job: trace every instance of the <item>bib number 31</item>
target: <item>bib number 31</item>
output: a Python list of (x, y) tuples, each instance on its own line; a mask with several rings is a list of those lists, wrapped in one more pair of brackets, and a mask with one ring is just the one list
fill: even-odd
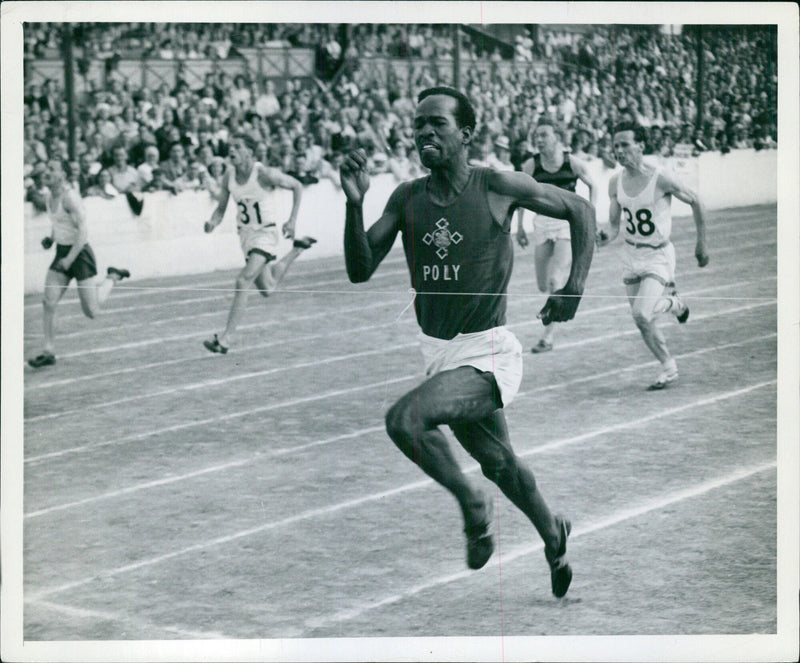
[[(239, 212), (238, 219), (240, 224), (244, 225), (248, 225), (251, 220), (250, 212), (246, 203), (241, 201), (236, 204), (238, 204)], [(252, 203), (251, 207), (255, 214), (257, 224), (262, 226), (262, 220), (259, 207), (259, 202), (257, 201)]]
[(635, 216), (636, 223), (634, 223), (634, 216), (628, 208), (622, 208), (625, 216), (626, 224), (626, 229), (629, 234), (638, 234), (645, 237), (651, 235), (655, 230), (655, 226), (651, 219), (653, 215), (649, 209), (640, 209), (636, 211)]

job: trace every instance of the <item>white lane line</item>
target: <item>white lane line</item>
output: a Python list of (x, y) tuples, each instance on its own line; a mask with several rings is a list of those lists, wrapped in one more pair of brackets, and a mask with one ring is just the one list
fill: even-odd
[(106, 493), (100, 496), (91, 497), (42, 509), (25, 514), (25, 518), (36, 518), (53, 512), (77, 507), (92, 503), (102, 499), (110, 499), (150, 489), (172, 484), (181, 481), (203, 476), (211, 473), (223, 471), (246, 465), (255, 461), (261, 454), (257, 453), (250, 457), (206, 468), (181, 475), (170, 476)]
[[(592, 533), (607, 529), (672, 505), (699, 497), (714, 490), (745, 480), (755, 475), (775, 469), (777, 465), (776, 460), (758, 465), (740, 469), (730, 474), (718, 477), (705, 482), (660, 496), (637, 506), (619, 510), (605, 518), (576, 527), (570, 535), (570, 542)], [(474, 571), (464, 570), (447, 575), (431, 578), (424, 582), (410, 587), (401, 592), (385, 596), (321, 618), (310, 618), (306, 620), (306, 629), (317, 629), (358, 618), (368, 612), (401, 602), (421, 593), (455, 582), (474, 578)], [(533, 545), (510, 548), (495, 556), (485, 568), (492, 568), (502, 564), (508, 564), (536, 552), (543, 550), (543, 544), (540, 542)]]
[(128, 615), (121, 615), (111, 612), (86, 609), (52, 602), (44, 600), (29, 603), (29, 605), (37, 606), (72, 616), (84, 619), (89, 619), (96, 623), (99, 619), (117, 623), (124, 627), (132, 627), (140, 631), (159, 631), (184, 639), (228, 639), (229, 636), (216, 632), (202, 632), (190, 630), (175, 626), (152, 624), (154, 623), (134, 618)]
[[(294, 446), (258, 452), (244, 459), (213, 466), (181, 475), (174, 475), (68, 503), (62, 503), (25, 514), (24, 518), (29, 519), (60, 511), (141, 491), (190, 479), (256, 462), (260, 459), (288, 455), (316, 447), (324, 446), (374, 433), (381, 433), (386, 429), (381, 425), (362, 429), (339, 435)], [(544, 385), (518, 394), (517, 399), (533, 396), (535, 394), (567, 387), (586, 382), (627, 372), (636, 371), (657, 362), (649, 361), (619, 369), (615, 369), (558, 383)], [(735, 342), (712, 346), (677, 355), (676, 359), (719, 351), (777, 337), (775, 333)]]
[[(89, 410), (105, 408), (156, 397), (163, 397), (177, 393), (213, 387), (241, 380), (258, 378), (284, 371), (320, 366), (341, 361), (347, 361), (366, 356), (387, 354), (387, 347), (372, 350), (313, 361), (273, 368), (255, 372), (238, 374), (228, 377), (181, 385), (157, 391), (134, 395), (118, 399), (87, 404), (80, 407), (23, 418), (26, 423), (34, 423), (73, 414), (82, 414)], [(575, 347), (611, 339), (638, 334), (638, 329), (632, 328), (621, 332), (617, 331), (602, 335), (562, 344), (561, 348)], [(694, 316), (693, 320), (698, 321), (719, 316), (742, 312), (756, 308), (776, 305), (774, 300), (701, 315)], [(626, 304), (591, 309), (585, 314), (595, 314), (626, 307)], [(509, 326), (511, 330), (532, 324), (540, 324), (539, 319), (533, 318), (527, 321)], [(416, 342), (391, 347), (391, 351), (417, 346)], [(320, 335), (321, 338), (327, 338), (329, 334)], [(386, 324), (392, 326), (394, 322)]]
[[(209, 337), (209, 330), (189, 334), (183, 333), (175, 335), (150, 338), (139, 341), (129, 342), (110, 346), (96, 347), (69, 353), (60, 353), (58, 358), (71, 358), (85, 356), (91, 356), (96, 354), (117, 352), (121, 350), (132, 349), (161, 344), (173, 341), (182, 341)], [(265, 322), (251, 323), (240, 325), (237, 329), (237, 333), (250, 329), (259, 329), (277, 325), (286, 326), (292, 322), (325, 319), (337, 314), (357, 313), (361, 311), (383, 308), (393, 303), (386, 301), (386, 295), (383, 301), (351, 307), (346, 309), (340, 308), (335, 311), (323, 311), (294, 318), (290, 321), (284, 318), (280, 318)], [(292, 342), (297, 339), (293, 338), (281, 342)], [(249, 351), (249, 347), (243, 349)]]
[[(200, 355), (147, 363), (100, 373), (88, 374), (26, 386), (25, 391), (54, 387), (59, 387), (84, 381), (142, 371), (146, 371), (171, 365), (188, 362), (221, 361), (220, 357), (205, 351)], [(264, 349), (287, 343), (303, 343), (316, 340), (380, 329), (393, 326), (398, 323), (394, 319), (385, 322), (358, 327), (333, 330), (329, 330), (324, 333), (301, 336), (295, 336), (290, 339), (271, 341), (247, 346), (241, 351), (249, 353), (253, 350)], [(235, 355), (235, 351), (229, 354)]]
[[(23, 463), (35, 463), (61, 457), (68, 454), (88, 452), (98, 448), (136, 441), (161, 434), (208, 424), (258, 413), (264, 411), (293, 406), (299, 403), (317, 400), (374, 387), (384, 387), (397, 382), (420, 378), (418, 373), (412, 375), (342, 391), (327, 392), (306, 397), (300, 400), (294, 399), (252, 409), (232, 413), (213, 418), (196, 421), (187, 422), (163, 428), (101, 442), (94, 442), (26, 458)], [(637, 330), (628, 330), (624, 332), (613, 333), (610, 338), (632, 334)], [(726, 314), (725, 312), (696, 317), (700, 319)], [(759, 304), (739, 308), (749, 309), (765, 305)], [(595, 337), (599, 340), (608, 340), (609, 335)], [(583, 341), (578, 341), (574, 344), (583, 344)]]
[[(238, 270), (232, 269), (228, 278), (220, 279), (207, 274), (198, 276), (191, 286), (121, 286), (115, 295), (114, 300), (151, 295), (155, 292), (191, 291), (229, 286), (234, 279)], [(710, 237), (717, 228), (724, 233), (723, 238), (727, 240), (741, 236), (749, 236), (766, 232), (777, 233), (776, 227), (759, 225), (753, 228), (753, 215), (748, 215), (734, 221), (725, 221), (724, 228), (712, 225), (706, 230)], [(343, 257), (338, 256), (339, 266), (310, 270), (306, 272), (294, 272), (291, 278), (314, 278), (327, 274), (344, 273)], [(382, 262), (383, 267), (406, 263), (401, 249), (396, 249)], [(106, 309), (108, 312), (155, 308), (173, 305), (176, 302), (164, 302), (155, 304), (122, 308), (117, 307)], [(694, 241), (688, 232), (673, 236), (673, 243), (679, 248)], [(62, 305), (80, 304), (76, 295), (68, 295), (62, 301)], [(35, 301), (25, 305), (26, 309), (41, 308), (41, 301)], [(744, 228), (731, 232), (731, 227), (739, 227), (746, 224)], [(720, 247), (716, 250), (726, 251), (731, 247)], [(75, 314), (69, 317), (81, 318), (83, 314)], [(203, 299), (191, 299), (193, 303)], [(372, 276), (377, 278), (381, 271)], [(327, 280), (332, 283), (340, 281)], [(209, 276), (213, 279), (208, 281)]]
[[(135, 304), (125, 307), (111, 306), (103, 311), (109, 313), (148, 310), (183, 304), (212, 301), (231, 294), (238, 270), (234, 270), (229, 278), (205, 283), (201, 281), (188, 286), (141, 286), (126, 284), (116, 287), (112, 302), (139, 297), (150, 297), (154, 295), (177, 292), (211, 292), (215, 294), (198, 297), (145, 304)], [(313, 279), (326, 273), (339, 274), (336, 278), (326, 278), (313, 283), (321, 286), (341, 283), (346, 280), (345, 267), (343, 261), (340, 268), (331, 268), (302, 274), (294, 272), (287, 278), (291, 280), (300, 279)], [(383, 275), (375, 274), (372, 278), (383, 278), (408, 272), (404, 270), (387, 269)], [(75, 295), (64, 297), (60, 305), (71, 305), (81, 303), (76, 293)], [(383, 264), (391, 267), (406, 260), (402, 258), (386, 259)], [(84, 317), (82, 313), (64, 314), (60, 319), (79, 319)], [(41, 308), (41, 301), (35, 301), (24, 305), (26, 309)], [(278, 291), (285, 292), (290, 290), (285, 288)]]
[[(89, 327), (60, 335), (59, 339), (65, 339), (99, 334), (111, 331), (125, 330), (184, 321), (223, 315), (225, 310), (215, 310), (196, 314), (165, 318), (145, 323), (135, 324), (122, 324), (104, 327), (100, 325), (93, 325)], [(341, 280), (305, 284), (302, 288), (298, 287), (276, 291), (276, 293), (313, 294), (324, 294), (328, 291), (313, 288), (320, 285), (340, 285), (344, 283), (348, 286), (346, 290), (336, 290), (336, 294), (354, 296), (380, 296), (401, 294), (396, 291), (389, 292), (378, 290), (357, 289)], [(121, 312), (128, 313), (156, 307), (174, 307), (169, 301), (158, 304), (125, 308), (104, 309), (103, 313)], [(768, 244), (776, 244), (774, 240), (766, 243), (762, 242), (754, 244), (717, 249), (715, 255), (758, 247)], [(381, 278), (407, 275), (407, 270), (380, 270), (371, 278), (371, 282)], [(535, 282), (535, 277), (523, 279), (516, 279), (511, 285), (509, 296), (513, 298), (525, 296), (514, 291), (521, 285)], [(617, 272), (621, 269), (617, 263), (606, 263), (592, 271), (592, 275)], [(195, 303), (208, 302), (230, 296), (230, 288), (225, 296), (200, 297), (189, 300), (179, 300), (172, 303), (178, 305), (190, 302)], [(68, 314), (59, 317), (59, 321), (82, 318), (83, 314)], [(25, 336), (29, 339), (42, 338), (41, 332), (31, 332)], [(707, 274), (715, 273), (714, 267), (716, 263), (712, 263), (712, 267), (703, 273)], [(541, 293), (536, 292), (526, 296), (532, 297), (542, 297)], [(596, 295), (589, 293), (584, 296), (590, 298)], [(620, 298), (625, 295), (615, 295)]]
[[(191, 553), (232, 542), (239, 539), (268, 531), (280, 527), (353, 508), (399, 494), (434, 485), (433, 479), (424, 479), (403, 485), (388, 490), (309, 510), (275, 521), (270, 522), (163, 554), (57, 586), (30, 593), (26, 601), (33, 601), (94, 582), (99, 579), (112, 577), (147, 567)], [(681, 412), (700, 407), (711, 405), (746, 394), (752, 391), (777, 384), (777, 379), (759, 383), (680, 406), (668, 409), (640, 418), (605, 427), (576, 436), (554, 440), (535, 448), (518, 454), (522, 458), (603, 436), (613, 432), (638, 426), (663, 417), (669, 417)], [(463, 470), (470, 473), (480, 470), (480, 466), (476, 462)]]
[[(762, 302), (726, 309), (720, 311), (709, 313), (693, 315), (691, 319), (696, 322), (721, 316), (744, 312), (760, 308), (769, 307), (773, 307), (777, 305), (777, 300), (771, 300), (766, 302)], [(598, 336), (590, 337), (564, 343), (559, 343), (558, 348), (565, 348), (576, 347), (593, 343), (625, 336), (639, 334), (638, 328), (634, 327), (625, 331), (617, 332)], [(541, 320), (535, 320), (507, 326), (513, 331), (516, 327), (522, 327), (537, 323), (541, 324)], [(605, 307), (605, 311), (612, 310), (617, 307)]]
[(391, 348), (384, 347), (377, 349), (335, 356), (319, 360), (309, 361), (252, 372), (187, 384), (152, 392), (130, 396), (110, 401), (82, 405), (81, 407), (25, 418), (26, 423), (42, 421), (77, 413), (84, 413), (89, 410), (111, 407), (151, 398), (158, 398), (186, 391), (195, 391), (227, 384), (242, 380), (255, 379), (278, 373), (312, 367), (319, 367), (339, 362), (378, 355), (384, 355), (391, 351), (416, 347), (417, 343), (413, 342), (400, 345), (396, 345)]
[[(135, 372), (183, 362), (221, 359), (205, 353), (201, 355), (150, 363), (107, 372), (80, 376), (25, 386), (25, 391), (64, 385), (95, 378)], [(291, 342), (325, 339), (329, 336), (358, 332), (394, 326), (398, 321), (392, 320), (382, 323), (356, 328), (352, 328), (301, 337), (293, 337), (289, 339), (281, 339), (259, 344), (247, 346), (241, 350), (249, 352)], [(682, 294), (687, 297), (734, 288), (739, 288), (774, 280), (778, 277), (768, 277), (762, 279), (743, 281), (689, 291)], [(628, 308), (626, 302), (606, 306), (579, 310), (579, 314), (581, 318), (591, 315)], [(541, 324), (537, 317), (507, 325), (512, 328), (533, 324)], [(59, 356), (66, 358), (93, 354), (96, 350), (85, 350)], [(267, 327), (273, 324), (260, 322), (241, 326), (240, 329)], [(372, 308), (379, 308), (385, 304), (363, 305), (352, 310), (357, 312)], [(329, 312), (314, 314), (314, 318), (329, 317)], [(165, 340), (182, 340), (190, 337), (182, 335)], [(113, 346), (104, 350), (108, 352), (123, 348), (123, 346)], [(767, 304), (775, 303), (776, 299), (768, 299)], [(145, 343), (152, 344), (158, 340), (149, 340)], [(407, 317), (404, 321), (411, 321), (412, 317)], [(281, 324), (289, 324), (285, 321)]]
[(101, 442), (97, 442), (30, 457), (23, 462), (27, 463), (35, 463), (73, 453), (85, 452), (99, 448), (140, 440), (170, 432), (214, 424), (268, 411), (305, 404), (311, 402), (332, 398), (386, 386), (401, 382), (420, 378), (416, 373), (378, 382), (342, 389), (319, 393), (309, 396), (271, 403), (267, 405), (255, 408), (233, 412), (218, 416), (176, 424), (166, 427)]
[[(108, 309), (103, 309), (100, 314), (105, 318), (109, 313), (134, 314), (146, 309), (163, 308), (173, 309), (177, 306), (187, 304), (209, 303), (215, 300), (228, 300), (225, 306), (209, 311), (187, 315), (163, 318), (142, 323), (125, 323), (109, 326), (95, 325), (60, 335), (59, 338), (73, 338), (112, 331), (127, 330), (184, 321), (207, 317), (223, 316), (234, 292), (234, 288), (227, 288), (219, 295), (180, 300), (172, 300), (156, 304)], [(305, 284), (302, 288), (283, 289), (275, 290), (269, 301), (275, 301), (275, 296), (283, 293), (306, 294), (322, 294), (327, 293), (318, 286), (348, 284), (348, 290), (336, 290), (338, 294), (361, 297), (395, 295), (397, 291), (376, 290), (371, 288), (357, 289), (342, 279), (335, 281), (328, 281)], [(407, 274), (407, 270), (386, 270), (375, 275), (370, 281)], [(81, 313), (59, 316), (58, 321), (81, 319), (86, 317)], [(42, 337), (42, 333), (32, 332), (27, 334), (26, 338)], [(261, 299), (256, 290), (252, 289), (250, 295)]]

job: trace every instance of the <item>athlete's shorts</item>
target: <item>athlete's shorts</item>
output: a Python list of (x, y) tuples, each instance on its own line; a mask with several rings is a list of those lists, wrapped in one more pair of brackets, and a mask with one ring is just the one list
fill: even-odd
[(262, 255), (266, 258), (268, 262), (276, 258), (275, 252), (280, 242), (280, 237), (277, 226), (273, 225), (268, 227), (255, 230), (246, 229), (240, 230), (239, 234), (240, 244), (246, 260), (251, 253), (257, 253)]
[(71, 245), (66, 245), (56, 244), (56, 256), (50, 265), (49, 269), (67, 276), (71, 279), (74, 278), (78, 281), (84, 281), (97, 275), (96, 259), (92, 249), (87, 242), (83, 248), (67, 270), (62, 269), (57, 263), (70, 252)]
[(548, 241), (555, 241), (560, 239), (571, 240), (571, 236), (570, 225), (568, 221), (540, 215), (535, 215), (534, 222), (533, 243), (537, 246)]
[(635, 284), (648, 277), (656, 279), (664, 285), (674, 281), (675, 267), (675, 250), (671, 242), (667, 241), (659, 247), (654, 247), (639, 245), (634, 246), (625, 241), (622, 253), (623, 269), (623, 280), (626, 285)]
[(516, 336), (503, 325), (486, 331), (458, 335), (450, 340), (440, 339), (419, 333), (420, 345), (424, 360), (426, 377), (430, 377), (437, 373), (463, 366), (471, 366), (480, 371), (493, 373), (499, 389), (503, 407), (509, 405), (513, 400), (518, 392), (522, 377), (522, 347)]

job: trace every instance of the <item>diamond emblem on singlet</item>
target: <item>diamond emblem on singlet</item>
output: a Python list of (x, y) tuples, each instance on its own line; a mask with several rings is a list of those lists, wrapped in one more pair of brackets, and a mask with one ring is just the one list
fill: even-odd
[(424, 235), (422, 239), (425, 244), (430, 246), (432, 244), (437, 247), (436, 253), (439, 258), (443, 259), (448, 256), (448, 249), (451, 244), (459, 244), (463, 239), (463, 235), (457, 231), (452, 234), (449, 229), (449, 223), (445, 218), (441, 218), (435, 224), (437, 229)]

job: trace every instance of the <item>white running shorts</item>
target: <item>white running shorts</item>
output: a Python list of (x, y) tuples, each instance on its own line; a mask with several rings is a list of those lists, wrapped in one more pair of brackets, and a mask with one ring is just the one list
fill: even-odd
[(266, 253), (274, 256), (281, 239), (277, 226), (273, 226), (256, 230), (245, 229), (239, 233), (240, 245), (246, 259), (251, 251), (256, 250), (261, 253)]
[(421, 332), (419, 334), (420, 345), (424, 360), (426, 377), (430, 377), (439, 372), (465, 366), (471, 366), (481, 371), (492, 372), (498, 385), (504, 407), (508, 406), (513, 400), (518, 392), (522, 377), (522, 347), (515, 335), (503, 325), (485, 331), (458, 335), (452, 339), (446, 340), (428, 336)]
[(533, 243), (537, 246), (548, 241), (555, 241), (560, 239), (571, 240), (571, 236), (570, 225), (568, 221), (540, 215), (535, 215), (534, 221)]
[(628, 285), (638, 283), (646, 277), (654, 278), (665, 285), (674, 281), (675, 267), (675, 250), (671, 242), (667, 242), (664, 246), (657, 248), (635, 246), (625, 243), (622, 251), (623, 273), (623, 282)]

